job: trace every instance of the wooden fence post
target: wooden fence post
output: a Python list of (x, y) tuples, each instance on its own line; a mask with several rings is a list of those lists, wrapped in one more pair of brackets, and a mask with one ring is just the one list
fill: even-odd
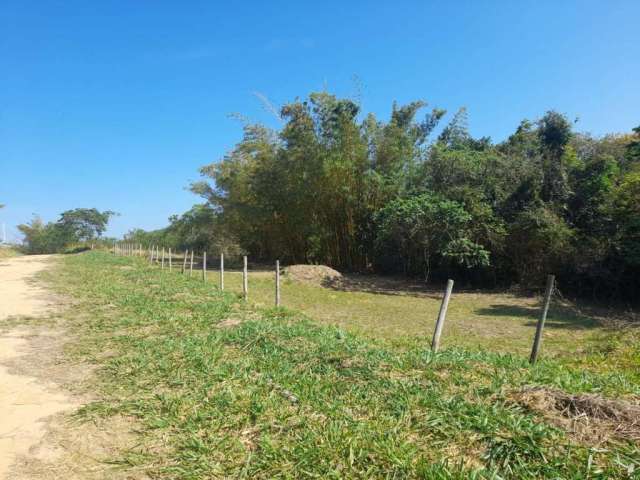
[(189, 277), (192, 277), (193, 270), (194, 256), (194, 252), (192, 249), (190, 259), (190, 266)]
[(185, 274), (186, 270), (186, 266), (188, 253), (188, 250), (186, 250), (185, 249), (184, 254), (182, 269), (182, 274)]
[(172, 271), (172, 252), (171, 248), (169, 248), (168, 253), (168, 259), (169, 271)]
[(555, 277), (554, 275), (548, 275), (547, 280), (544, 301), (542, 313), (537, 325), (534, 341), (530, 358), (530, 363), (535, 365), (541, 344), (544, 325), (548, 312), (552, 295), (553, 294)]
[(224, 253), (220, 253), (220, 267), (219, 278), (220, 290), (223, 291), (224, 289)]
[(203, 254), (203, 258), (202, 275), (202, 279), (206, 284), (207, 278), (207, 272), (206, 274), (207, 268), (207, 260), (206, 251), (204, 251)]
[(165, 259), (165, 249), (164, 246), (162, 250), (161, 265), (161, 269), (164, 269)]
[(447, 283), (445, 293), (442, 301), (433, 336), (431, 348), (434, 353), (438, 351), (440, 340), (441, 335), (446, 316), (448, 305), (454, 284), (453, 280), (449, 279)]
[(248, 301), (248, 265), (247, 256), (243, 256), (243, 295), (244, 301)]
[(280, 265), (279, 260), (276, 261), (275, 282), (275, 303), (276, 307), (279, 307), (281, 303), (280, 288)]

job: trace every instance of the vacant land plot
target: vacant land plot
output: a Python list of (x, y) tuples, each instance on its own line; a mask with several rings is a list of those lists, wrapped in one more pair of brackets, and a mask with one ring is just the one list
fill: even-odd
[[(350, 330), (370, 338), (394, 339), (403, 342), (411, 339), (422, 341), (432, 335), (444, 288), (373, 276), (347, 276), (338, 284), (325, 287), (292, 281), (285, 276), (282, 285), (282, 299), (283, 305), (303, 312), (318, 321)], [(463, 290), (454, 287), (454, 293), (449, 306), (442, 343), (445, 347), (460, 346), (476, 349), (483, 348), (500, 353), (529, 354), (540, 310), (541, 298), (532, 296), (524, 296), (508, 293), (491, 293)], [(606, 315), (583, 312), (571, 304), (555, 298), (546, 325), (544, 340), (544, 355), (556, 357), (568, 357), (575, 361), (576, 356), (599, 349), (612, 340), (610, 327), (617, 325), (616, 319)], [(258, 306), (272, 306), (274, 302), (274, 272), (249, 272), (249, 300)], [(242, 292), (242, 273), (228, 270), (225, 274), (225, 290), (237, 293)], [(219, 272), (210, 270), (207, 281), (218, 286)]]
[[(49, 277), (59, 288), (80, 301), (67, 320), (79, 336), (72, 354), (89, 359), (99, 368), (95, 388), (99, 399), (81, 410), (77, 418), (109, 425), (108, 419), (135, 423), (138, 438), (110, 459), (120, 470), (167, 478), (626, 478), (638, 473), (640, 454), (636, 419), (640, 392), (636, 369), (620, 360), (622, 367), (613, 372), (591, 370), (546, 358), (532, 369), (524, 357), (451, 346), (435, 356), (428, 351), (428, 337), (373, 338), (351, 333), (350, 329), (319, 323), (293, 309), (261, 308), (244, 304), (237, 294), (218, 292), (213, 284), (150, 266), (141, 260), (95, 252), (66, 258), (61, 269)], [(423, 323), (412, 331), (429, 330), (432, 315), (423, 306), (438, 301), (433, 298), (313, 290), (308, 295), (334, 296), (346, 323), (351, 299), (419, 302)], [(630, 352), (622, 341), (610, 342), (607, 355), (614, 359), (637, 358), (637, 347)], [(304, 297), (300, 286), (284, 285), (283, 298), (287, 306)], [(269, 297), (269, 286), (254, 279), (252, 294), (256, 300)], [(603, 353), (584, 353), (591, 362)], [(475, 316), (493, 318), (476, 311)]]

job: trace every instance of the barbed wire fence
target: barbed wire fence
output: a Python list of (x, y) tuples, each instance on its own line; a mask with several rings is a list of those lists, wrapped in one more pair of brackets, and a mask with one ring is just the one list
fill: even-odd
[[(228, 268), (230, 259), (225, 257), (224, 253), (220, 253), (216, 261), (210, 258), (208, 263), (206, 250), (199, 256), (192, 250), (187, 249), (182, 252), (176, 252), (158, 245), (149, 245), (145, 249), (141, 243), (114, 242), (111, 252), (117, 256), (145, 257), (150, 264), (171, 272), (178, 266), (181, 274), (193, 278), (194, 274), (199, 275), (202, 282), (208, 282), (209, 267), (217, 262), (219, 275), (217, 287), (221, 291), (225, 291), (225, 260)], [(554, 275), (548, 275), (542, 306), (537, 324), (530, 356), (529, 363), (533, 366), (537, 361), (540, 353), (544, 328), (552, 300), (554, 296), (565, 299), (557, 287)], [(444, 292), (435, 326), (431, 344), (431, 349), (434, 354), (439, 350), (440, 340), (445, 322), (449, 303), (453, 290), (454, 280), (448, 279)], [(247, 303), (249, 299), (249, 265), (247, 255), (239, 258), (231, 257), (231, 271), (238, 271), (241, 267), (242, 277), (242, 298)], [(272, 270), (274, 278), (274, 306), (279, 309), (282, 305), (281, 298), (281, 268), (280, 261), (276, 260)], [(174, 260), (178, 260), (177, 265)]]

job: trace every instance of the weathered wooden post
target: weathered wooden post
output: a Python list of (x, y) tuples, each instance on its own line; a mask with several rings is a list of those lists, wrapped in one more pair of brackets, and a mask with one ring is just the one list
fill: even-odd
[(530, 358), (530, 363), (534, 364), (536, 363), (542, 341), (543, 330), (549, 308), (552, 295), (553, 294), (555, 277), (554, 275), (548, 275), (547, 280), (544, 301), (542, 313), (537, 325), (534, 341)]
[(162, 250), (161, 265), (161, 269), (164, 269), (165, 259), (165, 249), (164, 246)]
[(152, 244), (149, 248), (149, 260), (150, 264), (153, 264), (154, 246)]
[(248, 301), (248, 263), (247, 256), (243, 256), (243, 295), (244, 301)]
[(281, 303), (280, 288), (280, 265), (279, 260), (276, 261), (275, 282), (275, 303), (276, 307), (279, 307)]
[(222, 252), (220, 255), (220, 267), (219, 278), (220, 290), (223, 291), (224, 289), (224, 255)]
[(186, 270), (186, 266), (188, 254), (188, 250), (186, 250), (185, 249), (184, 254), (182, 269), (182, 274), (185, 274)]
[(169, 248), (168, 253), (168, 259), (169, 271), (172, 271), (172, 252), (171, 248)]
[(192, 277), (193, 270), (194, 256), (194, 252), (192, 249), (191, 253), (190, 262), (190, 266), (189, 277)]
[(442, 301), (433, 336), (431, 348), (434, 353), (438, 351), (440, 340), (441, 335), (446, 316), (448, 305), (452, 291), (454, 280), (449, 279), (447, 283), (445, 293)]
[(202, 280), (206, 283), (207, 279), (207, 273), (206, 275), (207, 265), (207, 260), (206, 251), (204, 251), (203, 254), (202, 276)]

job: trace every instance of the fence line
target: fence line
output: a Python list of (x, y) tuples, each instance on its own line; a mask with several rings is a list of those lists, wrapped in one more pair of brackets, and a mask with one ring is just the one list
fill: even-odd
[[(147, 245), (146, 254), (141, 244), (123, 243), (114, 242), (112, 251), (115, 256), (148, 256), (150, 265), (159, 265), (163, 271), (166, 259), (168, 263), (168, 268), (171, 273), (174, 253), (169, 247), (167, 257), (165, 254), (165, 247), (162, 247), (162, 254), (158, 245)], [(532, 366), (536, 364), (541, 348), (544, 326), (555, 290), (555, 275), (548, 275), (541, 314), (537, 324), (529, 361)], [(444, 293), (435, 326), (431, 345), (431, 349), (434, 354), (438, 352), (445, 322), (449, 303), (452, 296), (454, 281), (449, 279)], [(280, 261), (276, 259), (274, 273), (275, 286), (274, 297), (274, 304), (278, 309), (281, 305), (281, 282)], [(244, 302), (248, 301), (249, 281), (248, 256), (242, 256), (242, 295)], [(198, 258), (193, 250), (184, 250), (181, 274), (186, 275), (187, 261), (189, 261), (189, 278), (193, 277), (194, 261), (197, 266)], [(219, 291), (224, 291), (225, 256), (223, 252), (219, 256)], [(207, 252), (203, 251), (201, 259), (202, 281), (207, 283)]]

